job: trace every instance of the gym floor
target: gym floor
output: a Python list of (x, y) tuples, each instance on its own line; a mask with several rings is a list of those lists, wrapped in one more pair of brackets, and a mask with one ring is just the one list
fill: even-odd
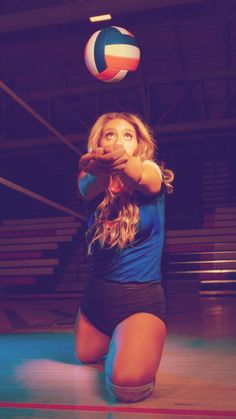
[(117, 419), (124, 418), (194, 418), (198, 417), (203, 419), (216, 417), (221, 418), (236, 417), (236, 297), (198, 297), (194, 298), (184, 297), (168, 301), (168, 335), (153, 395), (144, 401), (132, 404), (121, 403), (110, 399), (105, 392), (103, 368), (101, 364), (80, 365), (74, 354), (73, 326), (79, 305), (76, 297), (68, 299), (9, 299), (0, 301), (0, 346), (1, 350), (0, 367), (0, 417), (4, 419), (13, 418), (78, 418), (82, 419), (99, 418)]

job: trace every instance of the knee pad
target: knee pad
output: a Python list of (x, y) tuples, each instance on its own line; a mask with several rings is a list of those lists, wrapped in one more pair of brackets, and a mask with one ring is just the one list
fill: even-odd
[(135, 402), (143, 400), (147, 398), (152, 394), (154, 386), (154, 382), (151, 382), (147, 384), (140, 386), (119, 386), (112, 383), (110, 379), (106, 376), (106, 386), (109, 393), (112, 397), (124, 402)]

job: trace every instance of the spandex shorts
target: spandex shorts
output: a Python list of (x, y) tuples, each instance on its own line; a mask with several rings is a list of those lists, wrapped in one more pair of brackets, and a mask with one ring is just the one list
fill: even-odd
[(85, 316), (94, 326), (105, 334), (111, 336), (116, 326), (122, 321), (131, 315), (140, 312), (150, 313), (158, 317), (165, 322), (166, 320), (166, 312), (164, 291), (161, 284), (156, 282), (136, 283), (138, 282), (124, 283), (120, 283), (96, 279), (88, 281), (81, 306), (81, 311)]

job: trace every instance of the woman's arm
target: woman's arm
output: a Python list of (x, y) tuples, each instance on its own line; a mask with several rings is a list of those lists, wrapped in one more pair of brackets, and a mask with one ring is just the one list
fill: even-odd
[(143, 193), (149, 195), (151, 195), (159, 192), (161, 188), (162, 180), (162, 175), (159, 166), (155, 163), (149, 160), (142, 162), (138, 157), (130, 156), (124, 168), (120, 171), (119, 175), (123, 183), (130, 187)]
[(160, 192), (162, 181), (162, 175), (159, 166), (153, 162), (148, 160), (143, 162), (137, 157), (128, 155), (123, 146), (119, 145), (111, 146), (104, 149), (99, 148), (95, 151), (85, 154), (80, 161), (80, 167), (83, 169), (78, 178), (79, 190), (83, 198), (88, 199), (92, 199), (93, 198), (108, 188), (111, 175), (118, 175), (125, 186), (132, 188), (148, 195), (154, 194)]
[(106, 190), (109, 184), (110, 180), (110, 176), (106, 174), (97, 175), (93, 175), (82, 170), (79, 175), (78, 178), (78, 186), (80, 194), (84, 199), (88, 200), (92, 199), (98, 195), (102, 192)]
[(110, 177), (108, 173), (102, 173), (97, 160), (97, 156), (102, 155), (103, 153), (103, 149), (99, 147), (91, 152), (84, 154), (81, 158), (79, 164), (80, 169), (82, 169), (78, 177), (78, 186), (80, 194), (83, 198), (88, 200), (92, 199), (98, 195), (105, 190), (108, 186), (110, 181)]
[(155, 163), (149, 160), (142, 162), (139, 157), (132, 156), (128, 155), (122, 145), (115, 145), (117, 146), (105, 149), (103, 154), (98, 156), (97, 158), (100, 163), (104, 167), (106, 171), (112, 175), (117, 174), (125, 185), (148, 195), (157, 193), (160, 191), (162, 182), (162, 174), (159, 166)]

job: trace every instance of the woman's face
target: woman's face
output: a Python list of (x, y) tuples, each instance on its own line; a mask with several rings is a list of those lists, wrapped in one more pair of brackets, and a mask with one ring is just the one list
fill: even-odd
[(103, 129), (102, 136), (99, 142), (99, 146), (103, 148), (107, 146), (116, 144), (121, 145), (125, 148), (126, 152), (130, 155), (133, 155), (138, 145), (138, 141), (135, 129), (133, 125), (124, 119), (117, 118), (110, 120), (104, 125)]

